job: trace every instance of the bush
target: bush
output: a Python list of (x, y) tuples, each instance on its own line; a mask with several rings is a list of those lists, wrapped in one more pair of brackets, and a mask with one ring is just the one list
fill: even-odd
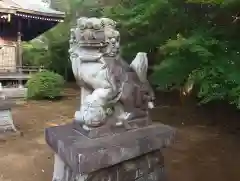
[(28, 90), (27, 94), (27, 98), (30, 99), (55, 99), (61, 97), (61, 94), (64, 86), (64, 82), (65, 82), (62, 76), (53, 72), (48, 71), (45, 71), (37, 73), (31, 77), (32, 78), (28, 80), (27, 85)]

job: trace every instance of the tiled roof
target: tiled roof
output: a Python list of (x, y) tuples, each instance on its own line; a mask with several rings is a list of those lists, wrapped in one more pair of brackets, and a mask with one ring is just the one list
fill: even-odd
[(1, 11), (5, 12), (7, 11), (9, 12), (28, 13), (32, 14), (49, 16), (64, 17), (65, 15), (63, 12), (57, 11), (49, 7), (43, 5), (45, 4), (40, 1), (41, 0), (0, 0), (0, 13)]

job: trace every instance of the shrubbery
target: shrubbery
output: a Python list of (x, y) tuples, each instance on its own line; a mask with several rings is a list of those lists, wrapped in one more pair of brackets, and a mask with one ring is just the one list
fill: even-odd
[(62, 76), (53, 72), (48, 71), (44, 71), (35, 74), (28, 80), (27, 85), (28, 90), (27, 94), (27, 98), (30, 99), (56, 99), (60, 97), (61, 97), (62, 91), (64, 86), (64, 82), (65, 82)]

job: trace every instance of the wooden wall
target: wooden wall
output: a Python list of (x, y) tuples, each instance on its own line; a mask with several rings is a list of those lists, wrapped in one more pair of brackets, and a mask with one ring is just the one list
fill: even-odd
[(0, 69), (0, 73), (13, 72), (17, 71), (16, 70), (16, 50), (17, 52), (16, 45), (16, 41), (13, 39), (5, 39), (0, 37)]

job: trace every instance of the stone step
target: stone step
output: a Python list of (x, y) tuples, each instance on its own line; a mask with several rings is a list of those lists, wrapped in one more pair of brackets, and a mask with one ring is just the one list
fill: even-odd
[(5, 95), (5, 98), (25, 98), (27, 93), (27, 88), (2, 88), (0, 91), (0, 97), (4, 97)]

